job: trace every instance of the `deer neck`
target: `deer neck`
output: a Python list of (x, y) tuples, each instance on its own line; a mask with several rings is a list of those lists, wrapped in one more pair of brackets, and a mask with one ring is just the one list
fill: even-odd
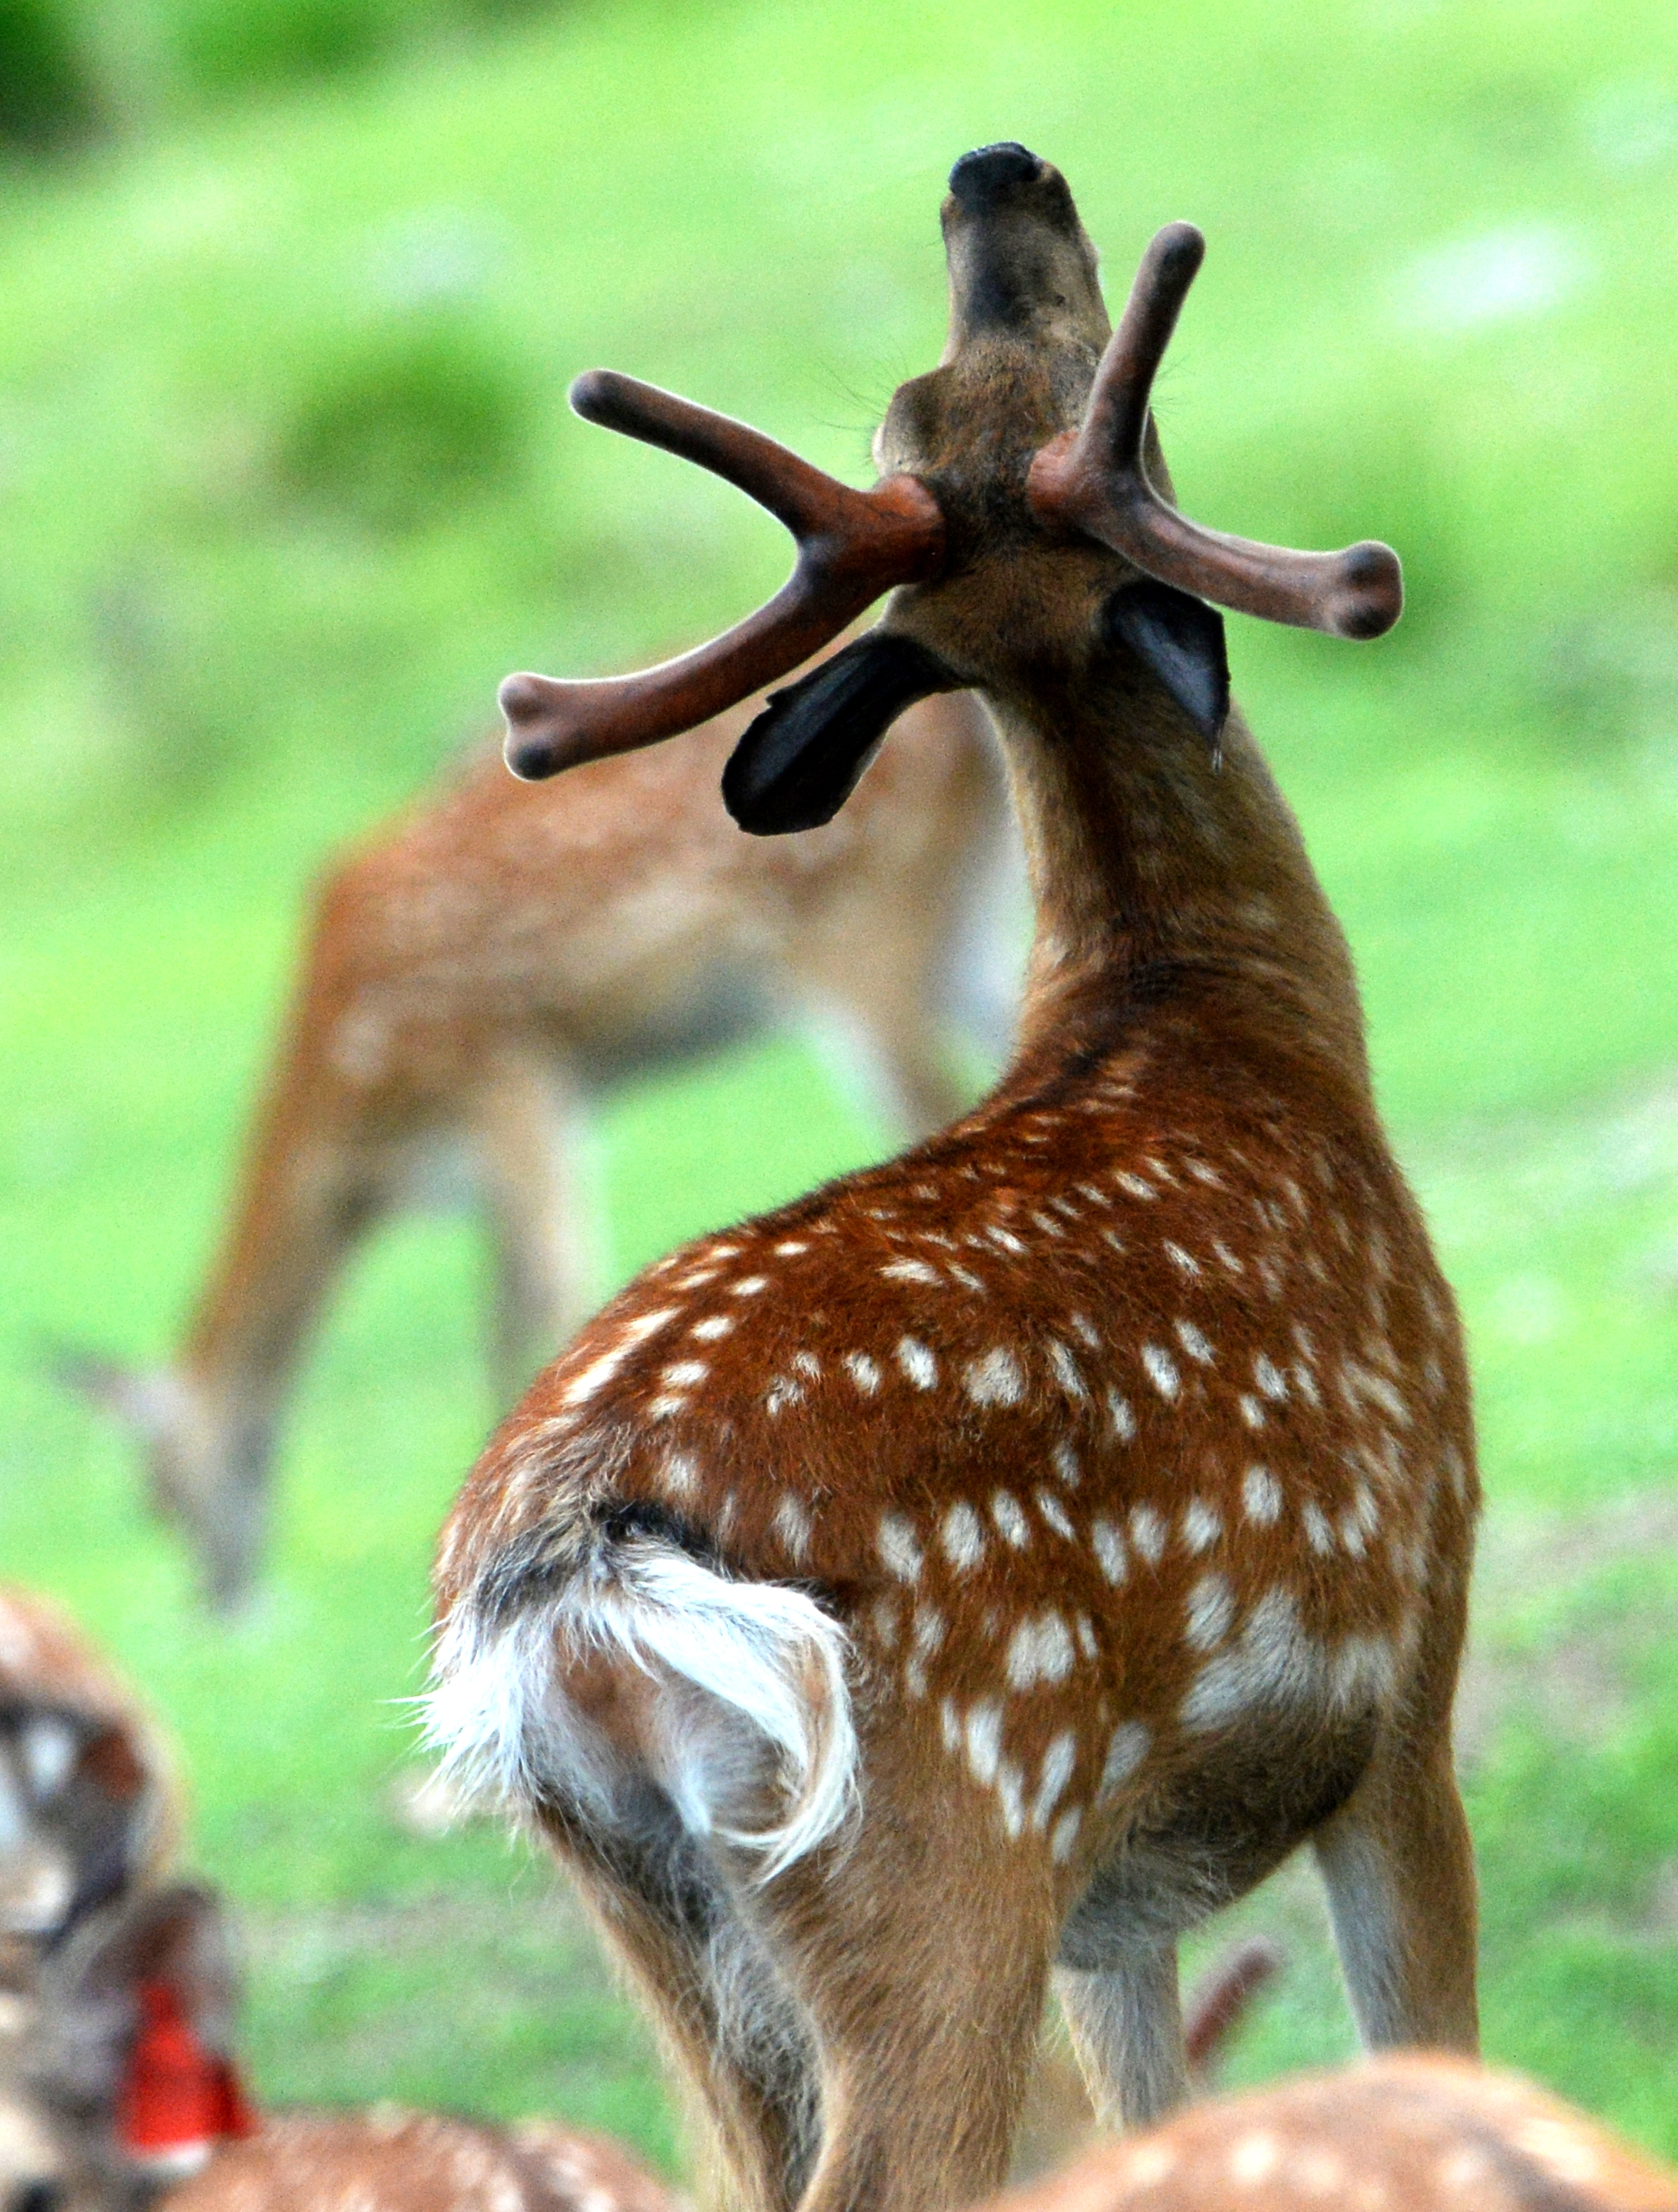
[(1362, 1018), (1347, 946), (1305, 852), (1298, 825), (1238, 712), (1225, 731), (1221, 766), (1172, 710), (1114, 695), (1108, 698), (1032, 698), (995, 707), (1025, 845), (1037, 919), (1020, 1025), (1021, 1070), (1082, 1050), (1152, 1006), (1191, 1012), (1226, 1033), (1229, 1045), (1308, 1058), (1368, 1106), (1369, 1079)]

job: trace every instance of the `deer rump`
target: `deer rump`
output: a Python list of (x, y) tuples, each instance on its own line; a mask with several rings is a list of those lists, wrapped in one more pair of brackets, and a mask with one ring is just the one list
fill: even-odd
[[(755, 1887), (842, 1836), (862, 1788), (861, 1721), (845, 1668), (852, 1638), (810, 1592), (789, 1583), (741, 1578), (689, 1526), (657, 1505), (611, 1503), (581, 1499), (569, 1559), (514, 1546), (444, 1630), (428, 1719), (432, 1740), (466, 1786), (527, 1813), (572, 1856), (597, 1862), (650, 1899), (704, 1896), (704, 1918), (714, 1929), (746, 1869)], [(1392, 1680), (1378, 1668), (1344, 1670), (1332, 1685), (1311, 1666), (1307, 1644), (1277, 1639), (1270, 1669), (1272, 1692), (1170, 1760), (1137, 1800), (1063, 1922), (1058, 1963), (1095, 1973), (1185, 1929), (1251, 1890), (1347, 1801), (1367, 1767), (1391, 1701)]]

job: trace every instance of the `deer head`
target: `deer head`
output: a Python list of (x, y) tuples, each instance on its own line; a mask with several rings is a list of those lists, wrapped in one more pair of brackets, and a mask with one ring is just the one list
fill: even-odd
[(636, 677), (583, 684), (518, 675), (502, 686), (509, 766), (529, 778), (676, 733), (796, 667), (887, 590), (895, 593), (881, 623), (773, 701), (741, 742), (724, 779), (724, 799), (741, 827), (763, 835), (806, 828), (831, 818), (857, 781), (890, 723), (914, 696), (965, 686), (1041, 725), (1044, 705), (1153, 686), (1217, 756), (1230, 702), (1221, 618), (1207, 602), (1349, 638), (1375, 637), (1398, 619), (1403, 593), (1397, 556), (1375, 543), (1331, 555), (1291, 552), (1205, 530), (1176, 512), (1149, 410), (1151, 384), (1205, 247), (1192, 225), (1170, 225), (1149, 247), (1118, 331), (1110, 332), (1091, 247), (1060, 173), (1015, 144), (972, 153), (955, 166), (942, 214), (951, 286), (950, 337), (939, 367), (898, 389), (874, 445), (882, 480), (870, 493), (850, 490), (749, 428), (629, 378), (598, 371), (578, 379), (571, 401), (583, 416), (666, 447), (734, 481), (787, 524), (799, 546), (795, 574), (775, 600), (710, 646)]

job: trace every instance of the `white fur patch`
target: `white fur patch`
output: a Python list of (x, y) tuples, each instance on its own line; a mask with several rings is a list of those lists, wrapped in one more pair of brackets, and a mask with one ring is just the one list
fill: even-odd
[[(734, 1581), (657, 1541), (634, 1541), (611, 1552), (552, 1604), (530, 1609), (499, 1629), (485, 1631), (459, 1613), (443, 1633), (426, 1709), (428, 1741), (443, 1754), (443, 1770), (515, 1806), (557, 1787), (610, 1812), (622, 1759), (565, 1696), (566, 1656), (610, 1655), (673, 1692), (657, 1700), (644, 1757), (692, 1834), (717, 1835), (764, 1854), (760, 1877), (766, 1881), (825, 1842), (844, 1824), (856, 1794), (859, 1759), (845, 1674), (846, 1633), (806, 1593), (772, 1582)], [(778, 1754), (786, 1813), (780, 1821), (750, 1831), (731, 1825), (727, 1801), (738, 1779), (741, 1731)], [(679, 1682), (702, 1694), (699, 1703), (675, 1692)]]

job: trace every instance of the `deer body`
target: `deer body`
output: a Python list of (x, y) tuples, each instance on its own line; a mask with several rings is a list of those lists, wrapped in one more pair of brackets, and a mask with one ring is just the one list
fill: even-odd
[(1306, 2203), (1404, 2207), (1404, 2212), (1678, 2212), (1678, 2174), (1645, 2160), (1581, 2114), (1519, 2078), (1440, 2057), (1404, 2056), (1328, 2075), (1300, 2077), (1256, 2093), (1203, 2105), (1129, 2142), (1104, 2146), (1058, 2174), (993, 2201), (993, 2212), (1294, 2212)]
[[(1015, 147), (959, 164), (946, 212), (954, 305), (944, 366), (899, 391), (877, 445), (890, 486), (920, 486), (941, 565), (911, 552), (882, 627), (772, 704), (725, 772), (724, 793), (748, 826), (795, 827), (845, 797), (837, 752), (877, 742), (886, 695), (962, 682), (980, 688), (1002, 736), (1039, 911), (1015, 1060), (991, 1099), (914, 1152), (661, 1261), (614, 1300), (526, 1396), (470, 1479), (441, 1545), (437, 1733), (533, 1815), (576, 1872), (701, 2086), (744, 2201), (817, 2208), (951, 2205), (996, 2184), (1004, 2168), (1051, 1968), (1100, 2109), (1145, 2122), (1183, 2093), (1177, 1937), (1311, 1840), (1326, 1879), (1352, 2002), (1367, 2042), (1474, 2045), (1473, 1878), (1449, 1744), (1476, 1499), (1467, 1383), (1456, 1314), (1374, 1110), (1349, 958), (1284, 803), (1217, 684), (1209, 609), (1136, 593), (1137, 566), (1038, 499), (1033, 458), (1095, 432), (1141, 310), (1108, 345), (1091, 253), (1058, 173)], [(511, 756), (529, 771), (590, 742), (590, 687), (510, 682)], [(629, 682), (661, 735), (686, 670)], [(621, 742), (621, 700), (601, 706), (601, 743)], [(657, 394), (641, 434), (675, 444)]]
[(736, 711), (675, 751), (604, 761), (553, 790), (533, 791), (481, 761), (439, 798), (334, 867), (319, 893), (297, 1000), (259, 1118), (227, 1237), (177, 1363), (161, 1374), (133, 1376), (100, 1359), (70, 1361), (67, 1373), (144, 1433), (157, 1500), (194, 1542), (212, 1598), (232, 1603), (247, 1593), (265, 1535), (274, 1440), (307, 1334), (358, 1241), (382, 1217), (461, 1160), (486, 1209), (494, 1253), (493, 1370), (505, 1405), (584, 1311), (590, 1260), (586, 1196), (576, 1188), (575, 1146), (592, 1089), (629, 1065), (677, 1061), (760, 1022), (802, 1014), (839, 1026), (888, 1116), (915, 1134), (946, 1122), (962, 1101), (940, 1012), (979, 879), (1000, 856), (1004, 799), (983, 722), (971, 701), (940, 698), (910, 708), (901, 742), (856, 817), (794, 848), (742, 837), (715, 801), (715, 778), (750, 716)]

